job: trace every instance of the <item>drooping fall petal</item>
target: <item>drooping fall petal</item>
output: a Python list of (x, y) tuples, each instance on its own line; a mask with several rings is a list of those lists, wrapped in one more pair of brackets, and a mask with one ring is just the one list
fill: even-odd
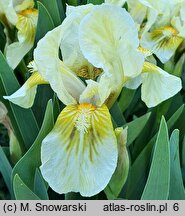
[(166, 72), (160, 68), (148, 62), (145, 62), (142, 73), (142, 78), (141, 97), (144, 102), (145, 102), (148, 107), (153, 107), (173, 96), (179, 92), (182, 87), (181, 80), (180, 78), (172, 75)]
[(28, 108), (32, 106), (33, 105), (36, 93), (37, 87), (40, 84), (47, 84), (49, 83), (45, 81), (38, 72), (34, 72), (29, 79), (25, 82), (23, 86), (11, 95), (9, 96), (4, 96), (5, 99), (7, 99), (13, 103), (18, 105), (24, 108)]
[(53, 190), (59, 193), (66, 193), (71, 191), (80, 192), (82, 196), (92, 196), (98, 193), (106, 187), (116, 167), (118, 154), (117, 147), (117, 141), (113, 129), (109, 112), (106, 106), (96, 107), (91, 104), (82, 104), (78, 105), (68, 105), (60, 114), (53, 129), (42, 142), (41, 151), (41, 159), (42, 163), (41, 170), (43, 176)]

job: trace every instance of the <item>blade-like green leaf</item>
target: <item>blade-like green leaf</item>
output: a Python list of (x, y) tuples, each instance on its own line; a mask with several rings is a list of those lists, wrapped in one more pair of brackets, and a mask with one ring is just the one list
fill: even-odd
[(15, 197), (18, 200), (39, 200), (39, 197), (30, 190), (22, 180), (17, 173), (14, 177), (13, 182), (13, 186)]
[(138, 88), (135, 92), (134, 96), (129, 105), (125, 111), (124, 115), (126, 119), (128, 119), (130, 115), (131, 117), (134, 113), (137, 107), (138, 109), (139, 105), (138, 105), (140, 101), (141, 97), (141, 88)]
[[(156, 134), (149, 142), (141, 152), (131, 166), (128, 178), (128, 182), (126, 190), (126, 198), (129, 199), (140, 199), (142, 193), (146, 182), (149, 170), (151, 153), (157, 136)], [(181, 117), (183, 114), (184, 110), (184, 106), (181, 106), (173, 115), (167, 122), (168, 127), (169, 131), (177, 121), (179, 119), (181, 119)]]
[(170, 184), (169, 199), (172, 200), (185, 200), (185, 192), (182, 177), (180, 162), (179, 155), (179, 130), (174, 130), (170, 138), (170, 147), (171, 165), (170, 180)]
[(111, 115), (115, 122), (117, 126), (118, 127), (119, 127), (125, 124), (126, 122), (124, 118), (123, 114), (120, 109), (119, 105), (116, 101), (112, 107), (111, 107), (110, 111)]
[(128, 126), (128, 135), (127, 146), (129, 146), (137, 137), (139, 135), (146, 124), (150, 116), (150, 113), (148, 113), (124, 125), (124, 127)]
[(91, 3), (95, 5), (101, 4), (105, 1), (103, 0), (87, 0), (87, 3)]
[(38, 123), (39, 127), (41, 127), (43, 121), (46, 108), (48, 101), (53, 98), (54, 93), (50, 86), (48, 85), (41, 85), (37, 87), (37, 93), (35, 99), (34, 104), (32, 108), (33, 112)]
[(64, 20), (65, 16), (65, 14), (66, 2), (62, 0), (57, 0), (58, 7), (59, 13), (61, 20), (62, 22)]
[(39, 170), (37, 168), (35, 173), (34, 188), (34, 192), (37, 196), (43, 200), (47, 200), (49, 199), (48, 196), (47, 191), (46, 184)]
[(34, 187), (34, 179), (36, 168), (39, 168), (40, 164), (41, 166), (40, 154), (40, 150), (42, 141), (50, 131), (53, 127), (54, 124), (53, 111), (52, 101), (50, 100), (48, 103), (43, 124), (37, 138), (32, 146), (16, 165), (13, 170), (12, 176), (14, 177), (16, 174), (20, 174), (19, 175), (29, 188), (33, 189)]
[(1, 24), (0, 22), (0, 49), (3, 53), (6, 42), (6, 39), (3, 29), (4, 28)]
[(53, 97), (53, 108), (54, 120), (56, 121), (57, 118), (61, 111), (64, 107), (61, 108), (60, 106), (59, 99), (58, 99), (56, 94), (54, 94)]
[(125, 111), (131, 102), (133, 98), (136, 91), (136, 90), (129, 89), (127, 88), (123, 88), (121, 93), (119, 99), (118, 103), (121, 110), (123, 112)]
[(184, 103), (171, 117), (167, 122), (168, 128), (171, 129), (177, 121), (179, 119), (181, 119), (181, 117), (185, 111), (184, 108)]
[(1, 146), (0, 147), (0, 171), (2, 175), (8, 189), (10, 193), (12, 193), (11, 180), (12, 167), (11, 166)]
[(178, 94), (171, 98), (172, 100), (171, 104), (166, 114), (165, 115), (166, 119), (169, 119), (176, 111), (180, 107), (184, 105), (183, 98), (180, 92)]
[(35, 139), (38, 133), (38, 126), (32, 111), (30, 110), (32, 109), (24, 109), (13, 104), (14, 103), (10, 103), (6, 100), (3, 100), (2, 96), (5, 95), (9, 95), (15, 92), (20, 86), (12, 70), (8, 65), (2, 53), (0, 51), (0, 66), (1, 64), (0, 73), (0, 100), (2, 100), (5, 104), (9, 112), (8, 113), (10, 118), (17, 137), (22, 148), (28, 148), (31, 146)]
[(40, 0), (40, 1), (45, 7), (49, 13), (53, 20), (54, 25), (56, 26), (60, 25), (62, 21), (60, 15), (58, 6), (57, 1), (58, 0), (52, 0), (52, 2), (51, 4), (51, 0)]
[(173, 100), (173, 98), (169, 98), (169, 99), (163, 102), (156, 107), (156, 120), (157, 124), (160, 124), (161, 118), (162, 116), (166, 116), (166, 114), (168, 111), (170, 107)]
[(80, 0), (67, 0), (67, 3), (70, 5), (77, 6), (79, 1)]
[(168, 199), (170, 182), (170, 151), (168, 133), (168, 129), (164, 118), (162, 117), (158, 135), (154, 150), (153, 157), (147, 182), (144, 189), (141, 199), (146, 200), (164, 200)]
[(148, 143), (153, 136), (154, 134), (154, 130), (156, 126), (156, 112), (154, 111), (152, 111), (150, 116), (143, 129), (137, 138), (134, 142), (133, 148), (131, 152), (132, 159), (135, 160), (140, 153), (143, 149)]
[(181, 143), (182, 139), (183, 140), (185, 132), (185, 125), (183, 119), (185, 119), (185, 110), (184, 110), (181, 115), (180, 117), (173, 126), (172, 129), (172, 130), (177, 129), (179, 129), (180, 133), (179, 139)]
[[(35, 39), (36, 43), (43, 37), (46, 33), (54, 28), (54, 24), (52, 19), (49, 13), (44, 5), (40, 2), (38, 2), (38, 9), (39, 13), (37, 26), (36, 35)], [(51, 2), (50, 4), (52, 5)]]
[(182, 153), (181, 156), (182, 166), (185, 170), (185, 135), (183, 140), (182, 147)]
[(179, 60), (176, 64), (175, 67), (173, 71), (173, 75), (180, 77), (181, 77), (182, 72), (185, 61), (185, 54), (182, 54), (182, 55)]

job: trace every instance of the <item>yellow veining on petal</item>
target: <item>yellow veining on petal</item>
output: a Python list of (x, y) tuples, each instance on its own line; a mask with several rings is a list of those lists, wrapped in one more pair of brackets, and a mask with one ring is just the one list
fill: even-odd
[[(104, 104), (100, 107), (95, 107), (90, 104), (78, 104), (74, 105), (69, 105), (64, 108), (60, 114), (53, 129), (42, 142), (41, 151), (41, 157), (42, 165), (40, 168), (43, 176), (53, 190), (59, 193), (67, 193), (72, 191), (76, 192), (80, 192), (82, 196), (91, 196), (96, 194), (104, 189), (110, 180), (112, 175), (114, 172), (117, 164), (118, 152), (117, 140), (113, 128), (110, 114), (108, 109)], [(80, 109), (86, 109), (92, 109), (91, 116), (91, 127), (89, 128), (87, 133), (81, 133), (75, 126), (75, 118)], [(61, 180), (56, 183), (56, 179), (60, 179)]]
[(173, 35), (174, 36), (178, 34), (178, 31), (174, 28), (170, 26), (165, 26), (163, 30), (163, 34), (165, 35), (169, 35), (169, 36)]
[(37, 72), (36, 72), (32, 73), (32, 74), (28, 80), (28, 84), (30, 88), (37, 85), (42, 84), (48, 84), (48, 82), (43, 79), (41, 75)]
[(148, 56), (152, 55), (152, 53), (149, 49), (141, 47), (140, 45), (138, 48), (138, 50), (146, 56)]
[(108, 130), (113, 130), (113, 128), (110, 116), (108, 109), (105, 104), (100, 107), (97, 107), (91, 104), (87, 103), (82, 103), (84, 104), (69, 105), (64, 108), (58, 118), (56, 123), (55, 128), (61, 134), (61, 138), (65, 144), (66, 153), (68, 154), (68, 158), (70, 157), (70, 153), (75, 149), (76, 156), (79, 156), (79, 151), (83, 154), (88, 151), (88, 157), (93, 163), (93, 154), (98, 155), (97, 149), (97, 145), (101, 144), (102, 142), (108, 134)]
[(157, 44), (156, 48), (168, 47), (170, 48), (175, 46), (176, 47), (181, 43), (183, 39), (182, 38), (178, 36), (178, 31), (174, 28), (170, 26), (165, 26), (165, 27), (157, 29), (152, 32), (150, 36), (152, 41), (156, 41), (156, 45)]
[(33, 43), (35, 35), (36, 28), (38, 16), (38, 10), (34, 9), (27, 9), (19, 13), (18, 14), (18, 23), (17, 21), (16, 27), (19, 31), (18, 32), (18, 36), (19, 40), (24, 41), (26, 40), (32, 43)]
[(142, 73), (159, 73), (159, 70), (158, 72), (159, 68), (157, 66), (149, 62), (145, 61), (143, 66)]

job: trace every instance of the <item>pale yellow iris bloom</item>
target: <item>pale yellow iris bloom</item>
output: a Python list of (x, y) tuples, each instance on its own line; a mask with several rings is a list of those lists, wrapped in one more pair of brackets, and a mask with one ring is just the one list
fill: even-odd
[(139, 0), (141, 6), (143, 3), (143, 8), (147, 8), (150, 12), (147, 16), (147, 22), (142, 25), (141, 39), (140, 43), (142, 47), (149, 49), (159, 58), (162, 63), (167, 62), (174, 54), (176, 50), (181, 43), (185, 37), (185, 32), (184, 28), (185, 24), (185, 0), (171, 0), (173, 1), (161, 0), (154, 1), (148, 0)]
[[(48, 62), (47, 67), (51, 67), (51, 70), (59, 71), (59, 67), (68, 68), (78, 76), (88, 79), (97, 79), (98, 76), (105, 73), (108, 81), (106, 86), (110, 86), (111, 94), (107, 103), (110, 108), (118, 96), (124, 84), (127, 80), (137, 76), (141, 72), (144, 60), (144, 57), (137, 49), (139, 42), (137, 35), (137, 30), (133, 21), (129, 15), (124, 9), (111, 5), (107, 5), (95, 6), (91, 4), (85, 5), (76, 7), (68, 6), (66, 11), (67, 17), (61, 25), (61, 34), (58, 46), (61, 48), (63, 61), (62, 66), (53, 67), (54, 63), (51, 66), (51, 61), (48, 57)], [(62, 88), (60, 84), (51, 82), (54, 78), (52, 75), (51, 80), (45, 79), (44, 74), (34, 73), (34, 77), (29, 79), (24, 85), (24, 86), (12, 95), (7, 97), (6, 98), (13, 102), (26, 108), (30, 107), (33, 104), (36, 91), (36, 85), (49, 82), (55, 92), (62, 92)], [(55, 56), (59, 54), (54, 45), (49, 51), (47, 45), (45, 45), (45, 51), (41, 54), (49, 52), (56, 52)], [(41, 68), (37, 68), (37, 61), (34, 64), (34, 72), (40, 72)], [(58, 74), (66, 83), (66, 77), (70, 75)], [(54, 35), (50, 43), (56, 40)], [(58, 94), (59, 99), (63, 100), (59, 93)], [(76, 89), (81, 89), (81, 87), (77, 85)], [(96, 16), (100, 18), (96, 22)], [(35, 87), (33, 84), (33, 79), (35, 82)], [(113, 29), (110, 33), (109, 29)]]
[[(17, 66), (28, 51), (32, 48), (34, 41), (35, 35), (38, 16), (38, 12), (34, 7), (34, 1), (32, 0), (20, 0), (22, 1), (14, 0), (0, 0), (0, 4), (1, 8), (0, 13), (0, 18), (3, 23), (6, 27), (11, 26), (11, 29), (14, 25), (15, 26), (17, 30), (17, 41), (13, 42), (13, 43), (9, 40), (5, 50), (7, 60), (9, 64), (13, 69), (17, 67)], [(8, 31), (8, 29), (5, 30)]]
[[(126, 82), (142, 78), (142, 98), (149, 107), (154, 106), (172, 96), (179, 90), (179, 86), (181, 86), (180, 79), (165, 73), (156, 66), (148, 62), (144, 62), (144, 58), (151, 54), (143, 52), (138, 48), (139, 44), (137, 29), (135, 24), (130, 15), (122, 8), (108, 4), (104, 4), (97, 6), (89, 5), (67, 8), (67, 17), (61, 25), (46, 34), (44, 38), (39, 41), (37, 47), (34, 52), (34, 63), (31, 64), (33, 74), (23, 86), (17, 92), (6, 98), (11, 101), (24, 107), (32, 105), (38, 84), (44, 84), (48, 83), (60, 99), (66, 106), (60, 114), (53, 129), (43, 141), (41, 149), (41, 158), (42, 162), (41, 171), (44, 178), (55, 191), (59, 193), (66, 193), (72, 191), (79, 192), (84, 196), (91, 196), (99, 192), (104, 189), (110, 180), (117, 166), (118, 155), (117, 140), (114, 132), (108, 107), (112, 105), (117, 98), (122, 88)], [(88, 79), (85, 85), (78, 76)], [(61, 61), (58, 54), (60, 49), (63, 61)]]
[[(138, 53), (133, 51), (138, 47), (139, 43), (137, 31), (134, 23), (129, 22), (130, 27), (126, 34), (124, 34), (125, 27), (123, 21), (118, 22), (121, 19), (118, 13), (113, 15), (117, 23), (116, 36), (114, 26), (111, 27), (112, 32), (108, 31), (107, 26), (111, 26), (111, 20), (106, 20), (103, 15), (101, 17), (98, 11), (85, 17), (81, 25), (83, 29), (80, 26), (80, 46), (83, 54), (91, 63), (97, 67), (103, 68), (104, 71), (112, 75), (116, 83), (112, 82), (112, 86), (117, 86), (117, 90), (114, 91), (119, 93), (119, 86), (123, 86), (126, 81), (128, 88), (137, 88), (142, 82), (141, 93), (141, 97), (148, 107), (153, 107), (157, 105), (178, 93), (182, 86), (181, 79), (166, 72), (155, 65), (155, 60), (152, 56), (152, 52), (143, 48), (138, 48)], [(146, 58), (146, 62), (144, 64), (144, 57)], [(110, 15), (109, 12), (103, 12)], [(95, 17), (100, 17), (99, 20)], [(131, 38), (135, 41), (129, 39)]]
[[(23, 104), (20, 99), (25, 98), (29, 90), (33, 90), (33, 83), (38, 84), (49, 83), (51, 87), (56, 93), (58, 97), (66, 106), (60, 114), (53, 129), (43, 141), (41, 149), (41, 158), (42, 162), (41, 171), (44, 178), (55, 191), (59, 193), (66, 193), (72, 191), (79, 192), (84, 196), (91, 196), (99, 192), (104, 189), (110, 180), (117, 166), (118, 153), (116, 136), (112, 126), (111, 117), (107, 106), (111, 106), (118, 96), (125, 81), (136, 76), (141, 72), (144, 60), (143, 56), (137, 49), (139, 42), (137, 35), (137, 30), (133, 21), (127, 12), (119, 7), (107, 4), (97, 6), (89, 5), (78, 7), (69, 7), (67, 10), (67, 16), (62, 25), (47, 33), (44, 38), (39, 41), (37, 47), (34, 52), (34, 65), (33, 73), (24, 86), (15, 93), (7, 98), (13, 102), (23, 106), (33, 102), (33, 98)], [(86, 86), (76, 75), (92, 79), (86, 80)], [(61, 47), (63, 61), (59, 60), (58, 51)], [(87, 39), (86, 35), (91, 25), (95, 32), (90, 31)], [(95, 16), (100, 25), (96, 22), (91, 23)], [(89, 57), (87, 48), (93, 51)], [(93, 34), (95, 41), (91, 41), (91, 34)], [(93, 73), (96, 68), (98, 72), (97, 76)], [(106, 41), (99, 40), (103, 35)], [(133, 65), (130, 61), (135, 61), (135, 68)], [(105, 24), (101, 29), (103, 20)], [(102, 58), (96, 57), (97, 53)], [(87, 70), (82, 70), (85, 66)], [(73, 63), (71, 65), (70, 58)]]
[[(49, 184), (52, 189), (59, 193), (66, 193), (72, 191), (79, 192), (84, 196), (91, 196), (96, 194), (105, 188), (115, 170), (117, 163), (118, 154), (116, 137), (113, 128), (110, 115), (107, 107), (104, 103), (109, 96), (110, 91), (104, 85), (104, 76), (97, 82), (91, 80), (87, 81), (87, 88), (82, 81), (67, 67), (63, 63), (58, 57), (58, 50), (62, 31), (60, 26), (49, 33), (39, 42), (34, 54), (34, 59), (41, 74), (50, 84), (53, 89), (57, 94), (59, 98), (66, 106), (59, 115), (57, 120), (53, 129), (42, 142), (41, 153), (41, 162), (42, 160), (41, 172), (44, 178)], [(50, 59), (50, 64), (46, 64)]]
[[(114, 6), (107, 6), (111, 8), (106, 11), (107, 7), (103, 6), (104, 12), (101, 11), (102, 6), (93, 10), (94, 6), (93, 4), (86, 5), (77, 7), (67, 6), (67, 17), (61, 27), (62, 28), (61, 39), (58, 46), (62, 49), (63, 65), (58, 67), (68, 68), (77, 75), (88, 79), (92, 79), (103, 73), (107, 74), (107, 79), (112, 93), (106, 103), (109, 108), (118, 96), (125, 82), (127, 88), (136, 88), (142, 83), (141, 93), (142, 99), (148, 107), (153, 107), (176, 94), (181, 88), (181, 80), (178, 78), (169, 74), (155, 65), (156, 63), (155, 59), (150, 55), (153, 53), (145, 49), (137, 49), (139, 42), (136, 28), (134, 23), (127, 14), (128, 14), (125, 10), (117, 8), (116, 11)], [(33, 103), (36, 91), (36, 85), (50, 83), (55, 92), (63, 91), (57, 83), (52, 83), (51, 79), (47, 81), (37, 72), (24, 84), (24, 86), (12, 95), (7, 97), (6, 98), (17, 104), (26, 108), (30, 107)], [(66, 76), (60, 74), (61, 78), (66, 82)], [(145, 63), (143, 68), (144, 58), (146, 56), (146, 61), (153, 64)], [(43, 53), (49, 52), (46, 45)], [(57, 68), (53, 69), (54, 62), (51, 67), (51, 70), (59, 70)], [(62, 101), (63, 99), (58, 92), (58, 96)], [(111, 23), (109, 17), (113, 17)], [(74, 88), (77, 89), (82, 87), (79, 86)], [(38, 71), (35, 64), (35, 71)], [(107, 14), (104, 16), (100, 13)], [(100, 17), (97, 21), (96, 17)], [(122, 19), (122, 23), (118, 21)], [(52, 49), (56, 49), (54, 45)], [(109, 29), (113, 30), (110, 33)], [(55, 39), (53, 36), (53, 42)]]

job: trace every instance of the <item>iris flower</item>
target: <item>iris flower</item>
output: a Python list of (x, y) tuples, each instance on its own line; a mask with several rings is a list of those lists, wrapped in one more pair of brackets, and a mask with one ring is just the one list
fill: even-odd
[[(71, 191), (79, 192), (84, 196), (91, 196), (96, 194), (103, 190), (109, 182), (117, 166), (118, 154), (117, 139), (112, 125), (111, 118), (108, 107), (112, 105), (117, 98), (125, 81), (140, 74), (144, 61), (144, 57), (137, 49), (139, 42), (137, 35), (137, 30), (133, 21), (125, 9), (108, 4), (104, 4), (96, 6), (90, 5), (75, 7), (68, 7), (67, 12), (67, 17), (61, 25), (46, 34), (44, 38), (39, 41), (34, 53), (33, 73), (24, 85), (16, 92), (7, 98), (13, 102), (23, 106), (32, 104), (35, 92), (36, 85), (49, 83), (51, 87), (56, 93), (58, 97), (66, 106), (59, 115), (53, 129), (42, 142), (41, 151), (41, 158), (42, 164), (40, 168), (44, 178), (49, 184), (52, 189), (59, 193), (66, 193)], [(87, 33), (90, 28), (94, 38), (94, 42), (88, 41)], [(60, 60), (58, 52), (61, 47), (63, 61)], [(86, 85), (78, 76), (86, 78)], [(31, 95), (30, 99), (26, 100), (27, 95)], [(92, 50), (89, 56), (88, 49)], [(134, 67), (132, 61), (136, 61)], [(25, 103), (21, 102), (24, 98)]]
[[(58, 47), (60, 47), (62, 59), (62, 67), (70, 69), (74, 75), (75, 74), (86, 79), (96, 80), (98, 76), (105, 74), (108, 81), (108, 85), (111, 90), (111, 95), (107, 104), (110, 108), (118, 96), (123, 86), (126, 81), (135, 77), (140, 74), (144, 61), (144, 57), (138, 50), (139, 43), (137, 31), (135, 24), (128, 13), (125, 10), (113, 5), (106, 4), (95, 6), (91, 4), (80, 6), (77, 7), (67, 6), (66, 18), (60, 27), (61, 31), (57, 46), (52, 46), (48, 49), (47, 43), (52, 45), (56, 40), (57, 36), (53, 36), (52, 40), (44, 44), (45, 50), (40, 56), (44, 53), (50, 53), (57, 52), (53, 57), (58, 57)], [(58, 85), (60, 89), (60, 83), (54, 84), (49, 80), (45, 78), (41, 72), (42, 68), (38, 67), (38, 63), (37, 58), (34, 58), (34, 62), (30, 65), (33, 72), (31, 76), (20, 89), (10, 96), (4, 97), (14, 103), (25, 108), (31, 107), (33, 104), (37, 86), (39, 84), (45, 84), (49, 83), (55, 92)], [(58, 71), (60, 67), (59, 65), (57, 69), (49, 59), (46, 67), (50, 67), (50, 71)], [(62, 73), (61, 78), (65, 83), (67, 75)], [(119, 25), (119, 19), (123, 20)], [(52, 75), (51, 80), (56, 79)], [(97, 22), (96, 16), (100, 18)], [(58, 94), (59, 99), (64, 100), (59, 96)], [(134, 60), (135, 64), (132, 63)]]
[[(142, 78), (143, 98), (149, 107), (156, 105), (166, 99), (177, 93), (181, 85), (180, 79), (168, 74), (149, 62), (144, 62), (146, 54), (139, 46), (138, 32), (135, 24), (133, 20), (126, 10), (118, 6), (108, 4), (96, 5), (90, 4), (76, 7), (67, 7), (67, 17), (60, 26), (47, 33), (38, 43), (38, 45), (34, 52), (34, 61), (31, 65), (33, 74), (19, 90), (12, 95), (5, 98), (15, 103), (24, 107), (30, 107), (33, 103), (38, 84), (49, 84), (58, 97), (66, 106), (60, 113), (53, 129), (42, 142), (41, 151), (41, 160), (42, 162), (41, 171), (44, 178), (49, 184), (52, 189), (59, 193), (66, 193), (72, 191), (79, 192), (84, 196), (92, 196), (104, 189), (109, 182), (117, 166), (118, 154), (117, 139), (112, 124), (109, 109), (118, 97), (123, 86), (127, 83)], [(83, 77), (86, 81), (84, 83), (79, 77)]]
[[(12, 31), (14, 25), (16, 27), (17, 31), (17, 41), (13, 41), (11, 44), (10, 37), (5, 51), (6, 53), (6, 57), (9, 64), (13, 69), (17, 67), (17, 66), (28, 51), (32, 48), (34, 41), (37, 22), (38, 16), (38, 12), (34, 7), (34, 1), (32, 0), (0, 0), (0, 7), (1, 5), (0, 14), (0, 18), (2, 22), (5, 26), (6, 27), (6, 31), (4, 32), (11, 31)], [(7, 36), (8, 38), (8, 33)]]
[(160, 60), (163, 63), (167, 62), (173, 55), (178, 47), (185, 38), (185, 33), (184, 29), (185, 25), (185, 0), (174, 0), (170, 1), (162, 0), (155, 1), (147, 0), (139, 0), (142, 5), (150, 9), (150, 13), (148, 16), (148, 21), (143, 25), (147, 26), (147, 30), (146, 27), (141, 37), (141, 45), (145, 48), (150, 49)]

